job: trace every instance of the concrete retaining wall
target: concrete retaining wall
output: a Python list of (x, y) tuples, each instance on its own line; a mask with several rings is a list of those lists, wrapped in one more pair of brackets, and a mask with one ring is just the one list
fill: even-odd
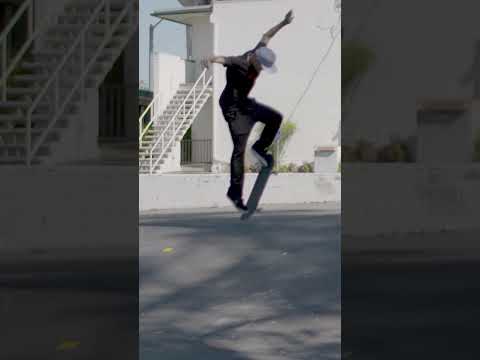
[[(139, 211), (146, 211), (169, 209), (177, 209), (200, 208), (231, 206), (225, 195), (229, 184), (229, 174), (191, 174), (187, 175), (167, 174), (163, 175), (140, 175), (139, 188)], [(325, 175), (319, 174), (280, 174), (271, 176), (261, 202), (267, 204), (292, 204), (340, 201), (341, 191), (341, 180), (338, 174)], [(245, 195), (249, 194), (256, 178), (256, 174), (247, 174), (245, 181)]]
[(139, 215), (136, 206), (138, 195), (135, 191), (127, 190), (138, 183), (137, 167), (132, 168), (116, 166), (112, 167), (91, 167), (31, 168), (2, 166), (0, 170), (1, 179), (0, 196), (1, 201), (0, 216), (2, 223), (0, 227), (0, 253), (11, 251), (28, 251), (34, 249), (78, 249), (78, 255), (85, 253), (90, 256), (97, 252), (104, 257), (103, 248), (107, 248), (109, 256), (121, 255), (121, 249), (125, 249), (124, 254), (130, 253), (135, 249), (138, 236), (137, 226), (124, 219), (134, 219)]
[(381, 164), (342, 164), (342, 234), (347, 235), (369, 235), (381, 233), (411, 232), (422, 231), (438, 231), (444, 229), (465, 229), (479, 227), (480, 199), (480, 165), (473, 165), (452, 167), (429, 167), (418, 164), (405, 165)]

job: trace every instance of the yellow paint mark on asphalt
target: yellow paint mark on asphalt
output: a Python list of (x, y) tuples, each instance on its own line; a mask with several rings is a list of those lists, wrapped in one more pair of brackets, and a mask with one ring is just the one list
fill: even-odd
[(76, 348), (80, 345), (80, 343), (79, 341), (67, 340), (65, 341), (64, 341), (60, 344), (57, 346), (56, 350), (59, 351), (63, 351), (72, 350)]
[(173, 252), (173, 248), (169, 247), (168, 247), (164, 249), (163, 248), (163, 253), (169, 253)]

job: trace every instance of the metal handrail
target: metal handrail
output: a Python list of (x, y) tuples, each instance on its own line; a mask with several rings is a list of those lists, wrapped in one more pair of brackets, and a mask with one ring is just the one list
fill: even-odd
[[(33, 35), (33, 21), (34, 17), (33, 10), (33, 0), (25, 0), (16, 12), (0, 35), (1, 58), (2, 66), (2, 78), (0, 79), (1, 89), (1, 97), (2, 101), (6, 101), (7, 83), (8, 78), (17, 65), (20, 60), (35, 38), (39, 35), (40, 31), (36, 31)], [(14, 27), (19, 21), (26, 11), (28, 11), (27, 15), (28, 17), (28, 34), (27, 39), (8, 67), (7, 65), (8, 60), (7, 47), (7, 40), (8, 36)]]
[(153, 123), (153, 118), (152, 116), (150, 120), (146, 127), (143, 130), (143, 120), (154, 104), (162, 94), (158, 93), (153, 99), (148, 106), (144, 111), (139, 118), (139, 142), (141, 146), (142, 139), (150, 127)]
[[(143, 138), (146, 134), (155, 121), (158, 116), (151, 116), (150, 120), (147, 125), (143, 128), (143, 120), (148, 113), (151, 109), (152, 107), (158, 100), (162, 95), (160, 91), (153, 99), (148, 106), (144, 111), (139, 118), (139, 146), (141, 147)], [(197, 63), (195, 62), (198, 62), (192, 59), (184, 59), (185, 62)]]
[[(112, 24), (110, 20), (110, 0), (100, 0), (100, 4), (96, 7), (94, 11), (58, 65), (50, 78), (32, 103), (27, 113), (26, 161), (29, 167), (33, 158), (52, 128), (58, 120), (81, 84), (82, 86), (82, 100), (84, 96), (86, 78), (90, 70), (100, 53), (105, 47), (113, 33), (127, 14), (129, 8), (134, 6), (136, 0), (131, 0), (117, 17), (116, 21)], [(31, 125), (32, 115), (38, 104), (49, 88), (55, 82), (54, 106), (55, 114), (40, 136), (32, 150), (31, 133)], [(59, 75), (67, 61), (71, 56), (78, 45), (81, 45), (81, 73), (79, 78), (61, 105), (58, 104), (59, 98)], [(105, 23), (106, 31), (105, 38), (87, 64), (85, 64), (86, 58), (85, 50), (86, 44), (85, 36), (90, 27), (101, 11), (105, 6), (105, 13), (108, 18)]]
[[(158, 163), (163, 156), (170, 145), (177, 135), (178, 129), (182, 127), (185, 121), (194, 109), (195, 110), (197, 98), (196, 96), (196, 88), (202, 79), (203, 81), (203, 85), (198, 97), (201, 97), (208, 87), (212, 81), (213, 77), (211, 75), (207, 82), (206, 79), (206, 75), (207, 69), (204, 69), (202, 73), (189, 92), (173, 116), (168, 124), (163, 130), (157, 140), (151, 148), (149, 156), (150, 160), (150, 174), (152, 174), (154, 168)], [(177, 117), (182, 109), (183, 107), (183, 119), (177, 128), (173, 129), (173, 134), (165, 146), (165, 136), (171, 125), (175, 124)], [(157, 147), (161, 140), (162, 144), (162, 149), (155, 163), (153, 163), (153, 152)], [(186, 103), (189, 98), (193, 93), (194, 99), (193, 98), (194, 104), (185, 114), (185, 109)]]
[[(164, 139), (165, 135), (171, 124), (175, 124), (178, 115), (183, 107), (184, 113), (184, 119), (181, 124), (182, 125), (186, 117), (185, 112), (185, 106), (188, 99), (193, 94), (195, 99), (195, 91), (198, 84), (203, 78), (203, 85), (205, 88), (205, 77), (207, 69), (204, 70), (190, 90), (185, 97), (182, 103), (174, 114), (169, 122), (160, 135), (157, 140), (151, 148), (149, 156), (150, 160), (150, 173), (152, 173), (153, 169), (161, 158), (163, 156), (164, 150), (163, 150), (156, 162), (152, 166), (153, 156), (153, 152), (156, 148), (161, 139), (162, 141), (162, 145), (164, 145)], [(170, 139), (166, 147), (168, 147), (172, 139)], [(176, 136), (176, 131), (175, 133), (172, 138)], [(165, 146), (162, 146), (162, 149), (165, 149)], [(189, 115), (191, 108), (188, 114)]]

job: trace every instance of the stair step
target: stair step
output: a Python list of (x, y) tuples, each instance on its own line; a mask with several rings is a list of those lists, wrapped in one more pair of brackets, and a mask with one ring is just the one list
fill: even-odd
[(0, 114), (0, 123), (5, 122), (9, 122), (22, 119), (23, 117), (23, 116), (21, 112), (14, 112), (16, 113), (4, 114)]
[(39, 87), (35, 88), (29, 87), (8, 87), (7, 90), (7, 96), (10, 95), (18, 96), (23, 95), (30, 96), (37, 93), (40, 89)]
[[(168, 117), (167, 120), (171, 119), (173, 115), (177, 114), (177, 118), (178, 117), (183, 119), (183, 109), (179, 112), (177, 113), (179, 107), (174, 107), (165, 109), (163, 114)], [(204, 106), (198, 106), (194, 108), (195, 112), (195, 116), (191, 113), (187, 116), (186, 117), (188, 118), (195, 117), (203, 107)], [(186, 114), (194, 107), (187, 107), (185, 111), (185, 115)]]
[[(184, 97), (187, 96), (191, 91), (192, 93), (191, 95), (194, 95), (192, 89), (185, 89), (183, 90), (178, 90), (175, 92), (175, 96), (182, 97)], [(212, 90), (207, 88), (208, 89), (203, 90), (202, 96), (208, 95), (208, 94), (212, 92)], [(202, 88), (197, 88), (197, 89), (195, 92), (196, 96), (200, 96), (198, 95), (202, 92)]]
[[(65, 11), (71, 12), (72, 11), (89, 11), (93, 12), (98, 5), (98, 0), (94, 0), (88, 1), (85, 0), (81, 2), (72, 2), (65, 6)], [(111, 0), (110, 5), (110, 7), (111, 11), (115, 11), (124, 9), (125, 4), (125, 0)]]
[[(115, 35), (110, 38), (107, 43), (106, 46), (107, 49), (114, 47), (120, 47), (125, 40), (126, 36), (127, 35), (121, 34), (119, 35)], [(55, 38), (53, 39), (47, 39), (46, 42), (49, 46), (51, 46), (55, 48), (58, 47), (62, 48), (66, 50), (68, 45), (68, 41), (73, 41), (68, 39)], [(87, 49), (93, 49), (97, 50), (98, 48), (103, 42), (105, 40), (103, 36), (97, 36), (99, 37), (92, 38), (87, 41)]]
[[(72, 7), (70, 6), (66, 7), (64, 12), (65, 14), (74, 15), (80, 14), (85, 15), (90, 15), (94, 13), (96, 4), (92, 5), (94, 6), (80, 7), (82, 8), (76, 7)], [(117, 15), (122, 11), (123, 7), (112, 8), (112, 6), (110, 6), (110, 12), (113, 14), (117, 14)], [(101, 16), (102, 15), (106, 12), (103, 8), (100, 12)], [(98, 6), (98, 1), (97, 4)]]
[[(74, 15), (68, 16), (63, 15), (59, 17), (59, 20), (57, 26), (68, 25), (72, 25), (85, 26), (89, 20), (90, 16), (77, 15), (73, 16)], [(106, 22), (103, 16), (94, 20), (95, 24), (90, 26), (96, 26), (100, 25), (102, 26), (106, 26)], [(117, 26), (122, 25), (129, 25), (129, 20), (128, 15), (127, 17), (123, 17)], [(110, 24), (111, 26), (118, 21), (118, 16), (111, 16)]]
[[(49, 29), (46, 34), (46, 46), (38, 52), (29, 51), (23, 58), (16, 72), (8, 79), (7, 101), (0, 102), (0, 154), (0, 163), (25, 164), (25, 139), (27, 134), (25, 112), (31, 105), (32, 101), (41, 89), (43, 84), (48, 81), (59, 60), (63, 58), (79, 32), (90, 18), (94, 10), (99, 5), (97, 0), (88, 1), (82, 0), (81, 4), (76, 3), (68, 6), (64, 13), (57, 18), (60, 22)], [(105, 47), (100, 53), (90, 71), (87, 81), (89, 86), (94, 86), (105, 74), (119, 54), (128, 39), (126, 35), (131, 33), (135, 25), (126, 22), (132, 20), (128, 14), (117, 28)], [(100, 44), (104, 41), (104, 37), (108, 28), (105, 23), (106, 14), (103, 12), (98, 15), (98, 21), (89, 28), (86, 50), (87, 59), (97, 52)], [(48, 158), (51, 140), (59, 136), (59, 131), (53, 131), (68, 122), (70, 117), (77, 112), (79, 103), (75, 101), (68, 105), (64, 116), (58, 120), (46, 140), (40, 147), (38, 155), (34, 161), (38, 163)], [(43, 132), (51, 119), (51, 114), (40, 111), (52, 104), (48, 101), (43, 101), (38, 105), (38, 110), (32, 116), (32, 135), (37, 136)], [(73, 57), (63, 69), (67, 79), (59, 85), (70, 88), (73, 84), (78, 82), (79, 59)], [(115, 21), (129, 0), (111, 0), (111, 23)], [(61, 88), (60, 93), (65, 94)]]
[[(20, 111), (16, 111), (18, 112), (7, 114), (0, 114), (0, 122), (4, 121), (8, 121), (25, 120), (25, 115)], [(32, 121), (44, 121), (51, 118), (49, 114), (33, 114), (32, 117)]]
[[(92, 16), (93, 12), (66, 12), (58, 17), (58, 24), (85, 24), (89, 21)], [(105, 24), (106, 19), (106, 15), (104, 11), (102, 11), (95, 17), (97, 18), (93, 21), (97, 24)], [(110, 24), (114, 23), (118, 18), (120, 14), (120, 11), (111, 11), (110, 18)], [(124, 19), (128, 20), (128, 16), (125, 16)]]
[[(150, 136), (145, 135), (142, 139), (142, 143), (150, 142), (155, 141), (160, 137), (160, 134), (157, 134), (153, 135), (148, 135)], [(182, 128), (180, 132), (187, 131), (189, 127), (184, 127), (186, 128)], [(171, 134), (168, 135), (171, 136)]]
[[(152, 136), (146, 137), (145, 135), (142, 139), (142, 143), (144, 144), (147, 143), (151, 143), (156, 142), (156, 140), (161, 136), (157, 135), (156, 136)], [(188, 128), (184, 128), (179, 132), (181, 133), (185, 132), (189, 129)], [(174, 136), (170, 133), (171, 134), (165, 134), (166, 136), (166, 138), (171, 138), (169, 137)]]
[(30, 75), (15, 75), (11, 77), (13, 79), (12, 80), (20, 82), (36, 82), (47, 81), (49, 78), (50, 77), (46, 74), (36, 75), (32, 75), (28, 74)]
[(40, 73), (47, 73), (52, 67), (56, 65), (56, 63), (57, 62), (46, 59), (41, 60), (37, 59), (34, 59), (34, 54), (29, 54), (20, 64), (19, 69), (22, 71), (26, 71)]
[(208, 96), (209, 97), (205, 97), (197, 98), (195, 102), (193, 99), (189, 99), (185, 100), (184, 98), (180, 99), (174, 99), (176, 98), (171, 99), (169, 103), (168, 103), (170, 106), (175, 105), (179, 106), (183, 104), (184, 103), (186, 103), (186, 105), (193, 105), (194, 103), (203, 105), (208, 99), (210, 97)]
[[(7, 165), (25, 165), (26, 162), (25, 157), (9, 156), (4, 156), (0, 155), (0, 164)], [(35, 156), (31, 163), (35, 165), (41, 164), (45, 162), (48, 158), (47, 156)]]
[[(20, 126), (24, 129), (26, 125), (26, 118), (23, 116), (11, 116), (3, 114), (0, 114), (0, 129), (5, 130), (11, 130), (11, 128), (4, 127), (9, 125), (13, 126)], [(32, 117), (32, 128), (36, 128), (41, 129), (45, 128), (51, 122), (52, 118), (49, 114), (43, 115), (38, 115), (34, 114)], [(55, 124), (55, 128), (62, 128), (67, 122), (71, 121), (71, 117), (77, 116), (73, 114), (66, 114), (62, 116), (57, 120)]]
[[(166, 126), (156, 126), (155, 129), (151, 129), (144, 135), (156, 135), (160, 134), (165, 131)], [(187, 124), (181, 127), (187, 126), (188, 128), (190, 125), (191, 124)], [(177, 126), (179, 125), (178, 123)]]
[[(0, 143), (0, 153), (4, 150), (16, 150), (25, 149), (26, 134), (11, 134), (7, 135), (0, 135), (4, 140), (5, 144)], [(49, 132), (46, 137), (40, 149), (44, 152), (48, 152), (51, 146), (60, 139), (60, 134), (57, 132)], [(37, 140), (42, 133), (40, 132), (36, 132), (32, 134), (33, 141), (37, 141)]]
[[(145, 135), (142, 139), (142, 143), (154, 142), (155, 141), (159, 138), (159, 134), (154, 134), (156, 135)], [(183, 131), (189, 130), (187, 129), (190, 127), (184, 127), (180, 130)]]
[[(193, 94), (187, 98), (186, 96), (174, 95), (170, 100), (170, 102), (180, 102), (180, 103), (186, 100), (192, 102), (193, 102)], [(197, 101), (202, 100), (208, 99), (211, 96), (208, 94), (204, 94), (201, 96), (196, 95), (196, 97)]]
[[(0, 136), (15, 135), (22, 135), (26, 133), (26, 129), (24, 128), (14, 128), (10, 129), (0, 129)], [(45, 130), (43, 129), (32, 128), (31, 130), (32, 134), (39, 134), (43, 132)], [(0, 141), (0, 143), (0, 148), (2, 145)]]
[(193, 104), (195, 101), (197, 104), (201, 103), (205, 103), (210, 97), (210, 95), (202, 95), (201, 97), (197, 97), (197, 98), (194, 102), (193, 98), (189, 98), (185, 100), (185, 98), (184, 97), (180, 98), (173, 97), (168, 103), (172, 105), (175, 104), (182, 105), (184, 102), (188, 104)]
[[(149, 172), (150, 166), (150, 161), (145, 161), (141, 163), (139, 161), (139, 169), (140, 169), (146, 172)], [(165, 162), (163, 159), (161, 159), (156, 164), (154, 168), (157, 169), (162, 166)]]
[[(153, 143), (147, 144), (149, 145), (144, 145), (142, 141), (142, 145), (140, 146), (139, 147), (140, 155), (143, 153), (147, 153), (149, 154), (151, 149), (153, 145)], [(184, 137), (182, 136), (183, 137), (178, 137), (176, 138), (174, 143), (172, 144), (176, 144)], [(161, 152), (160, 149), (161, 148), (156, 148), (154, 152), (154, 154), (158, 154)], [(173, 146), (171, 145), (169, 145), (169, 148)]]
[(54, 27), (46, 31), (45, 37), (46, 41), (51, 40), (59, 40), (66, 41), (70, 43), (75, 40), (78, 35), (75, 32), (71, 31), (60, 31)]
[[(170, 113), (164, 117), (155, 120), (155, 124), (157, 128), (161, 126), (165, 126), (172, 122), (175, 112), (171, 113)], [(181, 113), (176, 116), (174, 121), (178, 124), (182, 123), (185, 118), (186, 123), (192, 121), (198, 116), (199, 112), (198, 110), (194, 115), (189, 115), (184, 117)]]
[[(80, 24), (57, 24), (54, 28), (50, 30), (50, 34), (57, 32), (69, 31), (72, 32), (77, 33), (83, 29), (84, 25)], [(104, 33), (107, 28), (105, 24), (92, 24), (89, 31), (100, 33), (100, 32)], [(124, 24), (120, 23), (115, 29), (115, 33), (122, 32), (128, 32), (132, 26), (129, 24)]]
[[(110, 44), (106, 44), (108, 45), (102, 49), (99, 55), (102, 61), (110, 60), (110, 64), (112, 62), (121, 51), (120, 46), (116, 45), (114, 47), (110, 47)], [(93, 48), (88, 47), (87, 50), (87, 60), (89, 55), (90, 56), (91, 56), (99, 50), (99, 47), (91, 47)]]
[[(139, 161), (139, 165), (143, 168), (149, 168), (150, 166), (150, 158), (146, 158), (144, 159), (140, 159)], [(167, 159), (165, 158), (160, 159), (155, 157), (153, 158), (152, 159), (152, 163), (153, 163), (157, 162), (157, 165), (155, 166), (158, 166), (166, 162)], [(157, 161), (158, 159), (158, 162)]]
[[(7, 101), (0, 101), (0, 109), (12, 108), (16, 109), (17, 108), (27, 108), (31, 106), (32, 102), (31, 100), (26, 100), (20, 101), (11, 100)], [(49, 106), (51, 105), (47, 102), (39, 102), (37, 106)]]
[[(26, 146), (23, 142), (19, 144), (0, 144), (0, 152), (4, 151), (5, 152), (12, 151), (12, 150), (16, 151), (20, 153), (19, 155), (24, 156), (24, 155), (26, 151)], [(50, 146), (45, 143), (39, 147), (38, 152), (44, 154), (49, 152)], [(1, 158), (3, 156), (1, 155), (0, 155)]]
[[(159, 159), (159, 163), (166, 161), (169, 155), (168, 151), (162, 156), (162, 158), (157, 157), (159, 156), (155, 156), (160, 154), (158, 153), (154, 153), (153, 162), (154, 162)], [(144, 162), (144, 163), (149, 165), (150, 159), (149, 155), (147, 156), (139, 159), (139, 162)]]
[[(168, 115), (160, 119), (156, 120), (155, 119), (155, 123), (156, 127), (162, 126), (166, 126), (167, 125), (171, 122), (172, 118), (175, 113), (169, 113), (170, 116), (168, 116)], [(175, 118), (177, 118), (176, 123), (180, 123), (184, 118), (182, 114), (180, 114)], [(186, 116), (185, 119), (190, 120), (194, 119), (197, 116), (188, 115), (190, 116)]]

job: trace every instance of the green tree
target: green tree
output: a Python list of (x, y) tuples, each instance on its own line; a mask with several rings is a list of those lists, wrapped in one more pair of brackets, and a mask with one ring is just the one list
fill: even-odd
[(285, 154), (286, 146), (294, 134), (296, 132), (297, 128), (296, 124), (288, 120), (283, 122), (281, 127), (279, 131), (279, 136), (275, 142), (271, 145), (270, 150), (279, 165), (281, 163)]
[(351, 86), (354, 81), (360, 76), (367, 72), (374, 59), (374, 54), (370, 49), (359, 42), (355, 41), (344, 41), (342, 44), (342, 91), (345, 93)]

